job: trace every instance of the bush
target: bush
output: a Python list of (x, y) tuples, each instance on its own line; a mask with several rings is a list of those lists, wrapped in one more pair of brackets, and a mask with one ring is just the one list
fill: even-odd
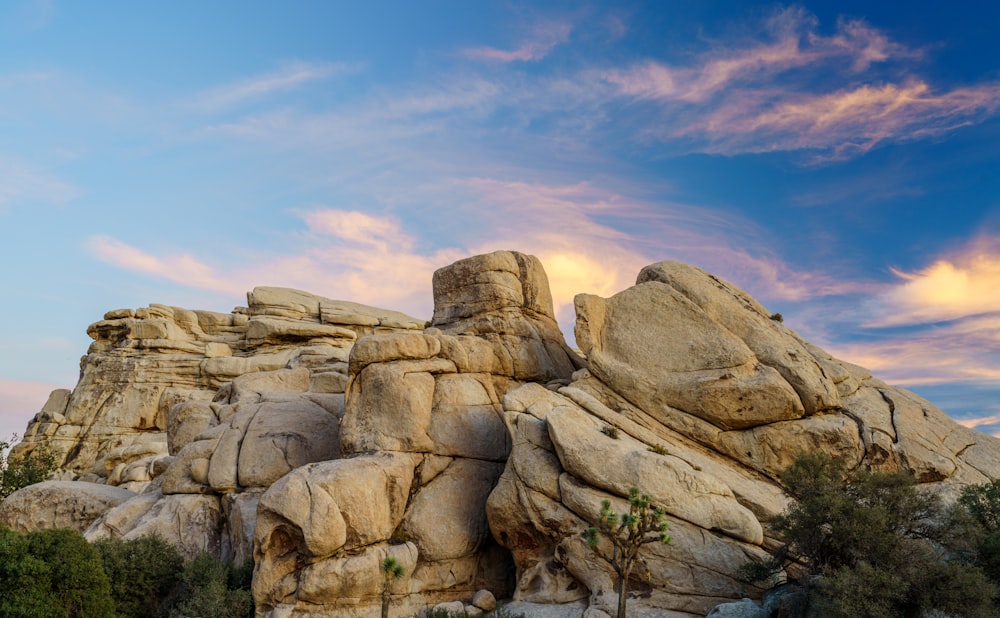
[(99, 553), (77, 532), (65, 529), (35, 531), (24, 535), (2, 528), (0, 532), (0, 616), (11, 618), (115, 618), (114, 607), (108, 579), (102, 568)]
[(172, 618), (184, 618), (192, 616), (201, 616), (217, 618), (246, 618), (253, 615), (254, 605), (250, 589), (250, 582), (247, 565), (238, 567), (219, 561), (206, 553), (202, 553), (186, 564), (180, 578), (181, 582), (179, 594), (168, 615)]
[(847, 472), (842, 462), (822, 453), (801, 455), (780, 477), (788, 493), (798, 500), (770, 524), (788, 543), (769, 563), (748, 565), (743, 571), (749, 580), (759, 581), (795, 559), (805, 571), (796, 583), (806, 594), (808, 600), (800, 615), (879, 617), (915, 615), (925, 610), (938, 610), (949, 614), (966, 616), (993, 615), (992, 600), (997, 591), (980, 569), (953, 559), (963, 554), (949, 549), (958, 536), (937, 497), (918, 490), (913, 477), (900, 473), (887, 474), (862, 470)]
[(972, 534), (974, 550), (974, 562), (993, 583), (1000, 584), (1000, 479), (989, 483), (963, 487), (957, 506), (962, 510), (958, 517), (965, 516), (975, 527)]
[(11, 444), (18, 442), (16, 434), (9, 440), (0, 440), (0, 501), (15, 491), (29, 485), (43, 481), (56, 469), (55, 458), (47, 446), (40, 446), (24, 454), (10, 454)]
[(108, 539), (97, 541), (95, 547), (100, 555), (103, 568), (109, 579), (116, 612), (120, 618), (147, 618), (166, 615), (165, 607), (177, 590), (184, 567), (184, 561), (178, 550), (159, 536), (151, 535), (132, 540)]

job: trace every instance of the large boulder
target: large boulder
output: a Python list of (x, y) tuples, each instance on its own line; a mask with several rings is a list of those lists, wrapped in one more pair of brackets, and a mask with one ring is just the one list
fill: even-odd
[(82, 532), (104, 513), (135, 497), (134, 493), (125, 489), (98, 484), (67, 481), (47, 481), (25, 487), (11, 494), (0, 503), (0, 524), (19, 532), (28, 532), (41, 529), (68, 528)]

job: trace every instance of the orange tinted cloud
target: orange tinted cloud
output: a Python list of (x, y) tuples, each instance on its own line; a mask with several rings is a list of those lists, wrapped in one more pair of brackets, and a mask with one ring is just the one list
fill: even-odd
[(910, 273), (892, 270), (901, 281), (877, 298), (877, 311), (868, 326), (889, 326), (938, 322), (1000, 311), (1000, 237), (983, 236), (953, 255), (938, 260), (922, 270)]

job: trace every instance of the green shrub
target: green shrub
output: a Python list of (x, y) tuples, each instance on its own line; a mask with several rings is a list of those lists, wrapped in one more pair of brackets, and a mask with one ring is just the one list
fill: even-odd
[(99, 552), (103, 568), (109, 579), (116, 612), (120, 618), (147, 618), (166, 615), (165, 605), (176, 592), (184, 567), (184, 561), (177, 549), (159, 536), (151, 535), (132, 540), (108, 539), (97, 541), (94, 546)]
[(10, 447), (18, 441), (16, 435), (9, 440), (0, 440), (0, 501), (15, 491), (32, 484), (45, 480), (56, 468), (55, 457), (47, 446), (40, 446), (23, 454), (10, 454)]
[(253, 615), (254, 606), (247, 576), (247, 567), (236, 567), (218, 560), (205, 552), (186, 563), (181, 576), (180, 591), (168, 614), (172, 618), (184, 618), (192, 616), (201, 616), (217, 618), (246, 618)]
[(860, 470), (848, 472), (842, 462), (822, 453), (802, 454), (780, 477), (788, 493), (798, 500), (770, 523), (788, 544), (768, 562), (748, 565), (742, 570), (748, 580), (763, 581), (794, 558), (805, 571), (796, 583), (808, 598), (799, 615), (878, 617), (917, 615), (926, 610), (937, 610), (955, 616), (993, 616), (992, 600), (997, 591), (980, 569), (956, 559), (964, 554), (953, 547), (960, 536), (951, 525), (953, 521), (934, 494), (918, 490), (913, 477), (900, 473), (889, 474)]
[(66, 529), (42, 530), (23, 535), (0, 527), (0, 616), (11, 618), (115, 618), (114, 607), (108, 580), (102, 568), (99, 553), (78, 532)]

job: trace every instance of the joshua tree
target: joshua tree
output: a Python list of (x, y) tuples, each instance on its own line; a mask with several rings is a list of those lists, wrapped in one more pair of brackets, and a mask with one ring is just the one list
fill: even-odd
[(619, 597), (617, 617), (622, 618), (626, 617), (627, 584), (632, 569), (639, 558), (638, 553), (641, 546), (653, 542), (668, 544), (673, 540), (667, 532), (669, 525), (664, 521), (665, 511), (660, 507), (651, 508), (651, 497), (647, 494), (641, 493), (637, 487), (631, 487), (629, 495), (629, 512), (619, 515), (612, 510), (610, 501), (603, 499), (598, 526), (588, 528), (585, 535), (587, 542), (596, 550), (599, 539), (598, 531), (604, 533), (612, 543), (613, 551), (610, 557), (603, 554), (598, 554), (612, 565), (618, 577), (618, 587)]
[(389, 613), (390, 595), (390, 587), (392, 580), (400, 578), (404, 574), (404, 569), (393, 556), (386, 556), (381, 565), (381, 569), (383, 576), (383, 584), (381, 614), (381, 618), (388, 618)]

